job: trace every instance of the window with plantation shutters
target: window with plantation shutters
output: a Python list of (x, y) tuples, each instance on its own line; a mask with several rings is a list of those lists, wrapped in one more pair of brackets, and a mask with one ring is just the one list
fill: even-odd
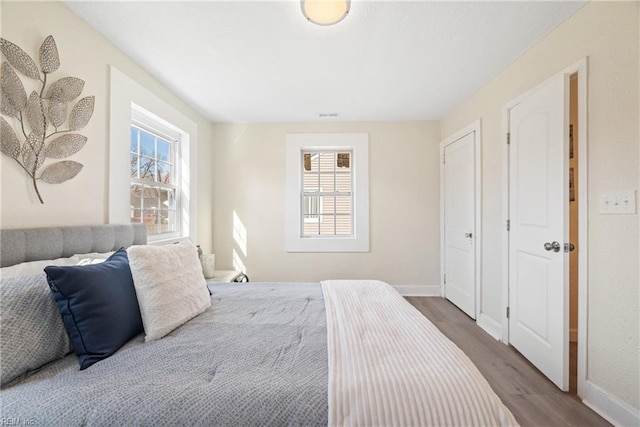
[(287, 135), (287, 176), (285, 236), (286, 250), (290, 252), (365, 252), (369, 251), (368, 178), (368, 135), (360, 133), (346, 134), (293, 134)]

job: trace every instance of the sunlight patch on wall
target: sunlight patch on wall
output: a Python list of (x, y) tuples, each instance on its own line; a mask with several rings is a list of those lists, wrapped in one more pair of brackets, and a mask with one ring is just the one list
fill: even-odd
[(246, 228), (236, 212), (234, 210), (233, 215), (233, 238), (235, 242), (238, 246), (240, 250), (245, 257), (247, 256), (247, 232)]
[(234, 270), (240, 271), (243, 273), (247, 273), (246, 268), (240, 256), (234, 248), (233, 251), (233, 266)]

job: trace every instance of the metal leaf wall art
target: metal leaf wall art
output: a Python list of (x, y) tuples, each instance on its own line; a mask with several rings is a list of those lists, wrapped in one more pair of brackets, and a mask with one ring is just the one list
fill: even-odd
[[(30, 178), (40, 203), (44, 202), (37, 186), (40, 181), (53, 184), (58, 184), (74, 178), (84, 166), (80, 163), (70, 160), (58, 161), (44, 165), (47, 159), (64, 159), (76, 153), (83, 148), (87, 141), (86, 137), (74, 132), (86, 127), (94, 111), (95, 96), (80, 98), (69, 110), (69, 105), (79, 97), (84, 87), (84, 81), (74, 77), (64, 77), (46, 86), (49, 75), (59, 69), (60, 63), (57, 47), (54, 38), (50, 35), (43, 42), (39, 51), (40, 69), (32, 58), (18, 46), (0, 37), (0, 50), (6, 61), (1, 64), (0, 91), (0, 113), (8, 118), (0, 117), (0, 128), (1, 152), (18, 163)], [(27, 96), (23, 83), (16, 71), (39, 82), (40, 90), (32, 92)], [(68, 118), (67, 128), (62, 127)]]

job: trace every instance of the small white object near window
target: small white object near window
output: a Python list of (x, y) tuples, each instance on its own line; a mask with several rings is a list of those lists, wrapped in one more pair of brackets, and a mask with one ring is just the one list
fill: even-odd
[(287, 134), (287, 215), (285, 235), (286, 250), (290, 252), (369, 252), (368, 175), (368, 134)]

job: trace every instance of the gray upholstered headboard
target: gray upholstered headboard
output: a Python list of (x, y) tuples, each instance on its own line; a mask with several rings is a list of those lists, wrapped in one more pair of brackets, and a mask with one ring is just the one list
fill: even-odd
[(145, 224), (137, 223), (135, 224), (108, 225), (58, 227), (46, 228), (14, 229), (0, 230), (0, 266), (4, 267), (28, 261), (52, 259), (93, 252), (107, 252), (134, 245), (147, 244), (147, 233)]

